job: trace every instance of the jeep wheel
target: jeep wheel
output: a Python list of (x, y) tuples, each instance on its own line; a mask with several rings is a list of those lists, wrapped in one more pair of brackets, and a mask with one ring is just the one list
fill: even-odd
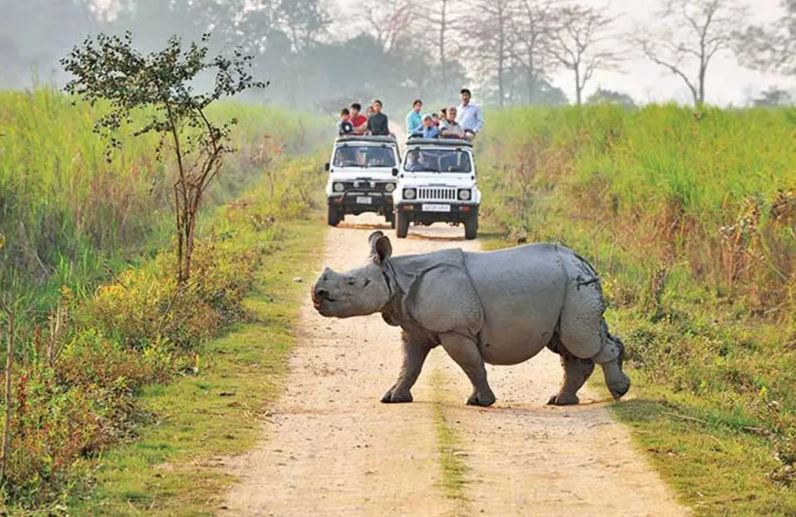
[(465, 239), (470, 240), (476, 239), (477, 235), (478, 227), (478, 215), (473, 215), (468, 218), (464, 221), (465, 231)]
[(398, 211), (396, 215), (396, 234), (397, 238), (405, 238), (408, 233), (409, 222), (410, 223), (408, 214), (402, 211)]
[(395, 230), (396, 226), (395, 213), (393, 212), (387, 212), (389, 213), (385, 214), (385, 218), (386, 222), (390, 225), (391, 229)]
[(336, 227), (342, 219), (342, 215), (339, 210), (335, 207), (329, 204), (327, 215), (327, 222), (329, 226)]

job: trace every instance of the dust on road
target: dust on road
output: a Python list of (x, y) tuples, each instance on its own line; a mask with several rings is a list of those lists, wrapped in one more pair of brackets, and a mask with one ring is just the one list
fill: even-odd
[[(399, 330), (384, 323), (380, 315), (343, 320), (324, 319), (315, 312), (308, 296), (300, 314), (298, 342), (292, 358), (285, 391), (265, 418), (262, 443), (255, 449), (229, 461), (241, 481), (230, 489), (223, 507), (225, 515), (301, 516), (398, 515), (426, 516), (445, 515), (598, 515), (627, 516), (687, 514), (631, 444), (627, 431), (611, 420), (603, 402), (584, 389), (580, 407), (560, 408), (543, 405), (560, 384), (562, 373), (557, 357), (547, 351), (517, 367), (488, 367), (490, 382), (499, 401), (489, 409), (463, 406), (471, 390), (466, 377), (439, 347), (432, 351), (413, 393), (414, 404), (384, 405), (378, 400), (394, 382), (400, 366)], [(362, 263), (368, 255), (367, 237), (380, 219), (362, 216), (329, 231), (324, 248), (324, 265), (344, 271)], [(442, 476), (434, 419), (435, 404), (440, 404), (447, 421), (459, 436), (459, 456), (467, 466), (464, 499), (448, 498), (440, 486)], [(396, 254), (427, 252), (448, 247), (478, 250), (478, 241), (463, 241), (461, 228), (435, 227), (410, 230), (410, 239), (398, 240), (388, 230)], [(434, 393), (430, 383), (434, 369), (444, 378), (442, 393)]]

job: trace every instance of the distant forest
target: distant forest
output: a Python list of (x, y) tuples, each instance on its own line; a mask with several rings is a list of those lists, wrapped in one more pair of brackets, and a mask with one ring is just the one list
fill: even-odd
[[(696, 105), (711, 100), (706, 89), (710, 61), (718, 52), (734, 53), (747, 67), (793, 72), (796, 2), (784, 2), (786, 16), (774, 25), (763, 27), (739, 27), (751, 6), (739, 0), (660, 0), (659, 24), (628, 34), (616, 34), (615, 19), (607, 11), (564, 0), (371, 0), (345, 3), (332, 0), (0, 0), (0, 88), (28, 87), (33, 84), (62, 84), (66, 78), (58, 61), (87, 34), (132, 32), (134, 42), (144, 50), (160, 48), (173, 33), (192, 41), (209, 31), (213, 51), (230, 51), (237, 47), (254, 56), (256, 78), (270, 81), (270, 87), (255, 94), (251, 100), (331, 113), (352, 100), (369, 101), (376, 95), (384, 101), (388, 113), (395, 106), (407, 106), (415, 96), (425, 99), (430, 108), (455, 99), (461, 86), (474, 87), (478, 102), (496, 106), (527, 104), (557, 105), (572, 102), (609, 102), (633, 105), (633, 99), (621, 93), (599, 89), (588, 98), (581, 97), (592, 78), (602, 70), (621, 70), (622, 63), (630, 57), (652, 61), (687, 86)], [(789, 93), (772, 87), (755, 104), (790, 104)], [(571, 79), (552, 84), (551, 75), (563, 69)]]

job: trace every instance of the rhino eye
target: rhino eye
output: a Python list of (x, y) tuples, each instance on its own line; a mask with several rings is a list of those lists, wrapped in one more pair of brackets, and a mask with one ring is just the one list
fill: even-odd
[(356, 279), (354, 278), (349, 278), (347, 281), (348, 285), (352, 286), (356, 284)]
[(371, 280), (366, 278), (364, 282), (364, 283), (363, 287), (367, 287), (371, 281), (369, 281)]

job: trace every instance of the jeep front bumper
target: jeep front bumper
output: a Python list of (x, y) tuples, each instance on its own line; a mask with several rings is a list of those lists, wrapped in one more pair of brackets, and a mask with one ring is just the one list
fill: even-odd
[(402, 201), (396, 206), (396, 210), (404, 213), (409, 214), (411, 220), (421, 223), (442, 222), (462, 222), (471, 217), (478, 215), (478, 204), (473, 203), (455, 202), (431, 201)]

